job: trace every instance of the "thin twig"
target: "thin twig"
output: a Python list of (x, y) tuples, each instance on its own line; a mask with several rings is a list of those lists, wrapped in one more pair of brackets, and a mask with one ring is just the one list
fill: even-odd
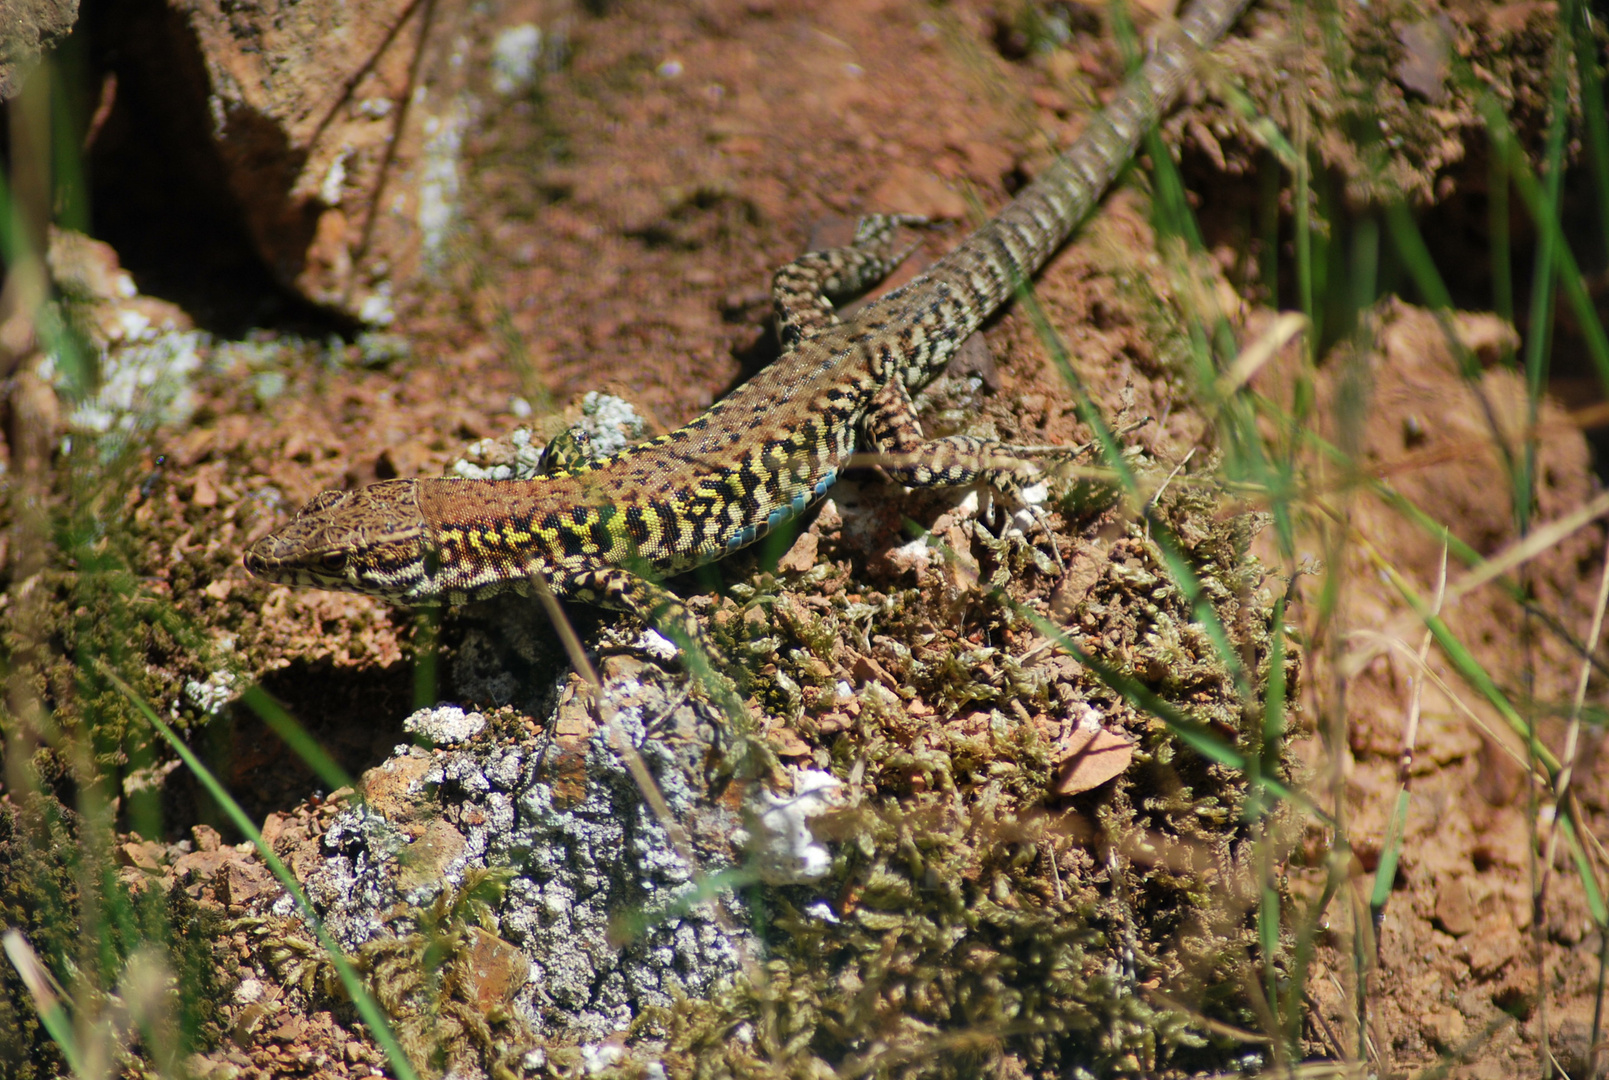
[[(1590, 656), (1581, 666), (1572, 705), (1560, 770), (1553, 786), (1553, 797), (1547, 821), (1554, 824), (1549, 833), (1546, 856), (1542, 863), (1535, 901), (1533, 919), (1539, 918), (1544, 908), (1547, 889), (1550, 883), (1560, 832), (1557, 823), (1562, 804), (1573, 794), (1571, 784), (1579, 752), (1581, 715), (1592, 669)], [(1595, 651), (1603, 626), (1606, 608), (1609, 608), (1609, 541), (1606, 541), (1604, 563), (1590, 629), (1585, 643), (1589, 653)], [(1600, 970), (1600, 990), (1595, 1002), (1594, 1017), (1588, 1049), (1588, 1076), (1595, 1076), (1602, 1007), (1602, 974)], [(1601, 923), (1598, 928), (1601, 936), (1609, 932), (1609, 928)]]

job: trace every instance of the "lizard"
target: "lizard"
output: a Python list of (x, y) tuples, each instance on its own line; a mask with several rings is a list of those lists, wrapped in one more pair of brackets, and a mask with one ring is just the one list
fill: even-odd
[(925, 439), (911, 397), (937, 377), (962, 343), (1057, 251), (1087, 215), (1185, 84), (1196, 56), (1228, 31), (1250, 0), (1197, 0), (1068, 150), (995, 216), (923, 273), (841, 321), (833, 301), (869, 290), (905, 257), (893, 248), (896, 229), (926, 220), (908, 215), (872, 215), (861, 220), (853, 245), (809, 253), (776, 272), (771, 291), (782, 355), (750, 380), (681, 428), (592, 460), (575, 451), (551, 454), (542, 476), (509, 480), (442, 478), (399, 479), (317, 494), (287, 525), (249, 545), (243, 561), (250, 574), (273, 582), (360, 593), (411, 606), (469, 603), (512, 589), (524, 595), (545, 587), (555, 596), (637, 613), (646, 622), (701, 638), (690, 611), (657, 580), (717, 559), (754, 542), (822, 499), (857, 453), (874, 458), (893, 480), (914, 487), (989, 483), (1004, 494), (1032, 504), (1045, 496), (1037, 449), (966, 436)]

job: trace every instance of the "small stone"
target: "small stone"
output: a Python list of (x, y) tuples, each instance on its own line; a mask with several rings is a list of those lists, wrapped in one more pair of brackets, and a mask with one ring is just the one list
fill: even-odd
[(464, 989), (469, 1000), (482, 1012), (490, 1012), (495, 1008), (506, 1007), (526, 984), (530, 971), (529, 961), (518, 948), (482, 928), (470, 927), (471, 945), (462, 956)]
[(406, 892), (429, 885), (439, 885), (443, 878), (443, 870), (463, 852), (466, 842), (464, 836), (450, 823), (439, 818), (428, 823), (422, 834), (404, 849), (400, 856), (401, 867), (397, 875), (397, 887)]
[(1443, 877), (1438, 882), (1434, 915), (1435, 922), (1448, 934), (1460, 937), (1475, 930), (1474, 904), (1466, 880), (1461, 877)]
[(784, 758), (807, 758), (813, 755), (813, 748), (790, 728), (780, 728), (770, 732), (770, 741), (778, 756)]
[(1428, 1042), (1438, 1050), (1445, 1053), (1455, 1051), (1467, 1036), (1467, 1024), (1461, 1013), (1450, 1007), (1441, 1007), (1430, 1011), (1423, 1021), (1422, 1025), (1424, 1034)]
[(165, 850), (162, 845), (154, 841), (128, 842), (120, 846), (116, 853), (118, 861), (124, 865), (131, 866), (149, 872), (158, 872), (161, 867), (161, 860)]
[(1095, 545), (1081, 541), (1075, 547), (1068, 564), (1067, 572), (1054, 588), (1051, 599), (1051, 614), (1054, 619), (1065, 622), (1105, 573), (1106, 561), (1102, 552)]
[(866, 656), (858, 656), (855, 660), (851, 670), (856, 680), (863, 685), (868, 683), (877, 682), (890, 689), (898, 690), (898, 682), (875, 660)]
[(449, 746), (470, 740), (480, 734), (486, 728), (486, 720), (483, 714), (476, 712), (466, 712), (458, 707), (445, 705), (416, 711), (404, 720), (404, 730), (422, 741), (434, 746)]
[(819, 542), (815, 533), (807, 531), (801, 534), (778, 561), (778, 569), (786, 572), (801, 573), (808, 571), (816, 564)]

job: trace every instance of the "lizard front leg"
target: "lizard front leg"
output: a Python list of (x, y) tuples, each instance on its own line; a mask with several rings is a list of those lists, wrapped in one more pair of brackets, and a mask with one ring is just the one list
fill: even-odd
[(747, 712), (731, 681), (716, 668), (721, 654), (710, 642), (693, 612), (671, 591), (630, 570), (615, 565), (557, 571), (545, 575), (553, 592), (599, 606), (629, 612), (641, 618), (647, 627), (667, 636), (681, 651), (690, 672), (729, 721), (747, 729)]

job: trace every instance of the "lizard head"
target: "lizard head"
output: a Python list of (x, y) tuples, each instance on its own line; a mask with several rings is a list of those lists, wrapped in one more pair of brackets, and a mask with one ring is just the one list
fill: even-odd
[(417, 601), (420, 587), (428, 582), (426, 525), (418, 507), (416, 484), (411, 480), (389, 481), (350, 491), (325, 491), (308, 502), (286, 526), (252, 544), (244, 554), (244, 565), (251, 574), (276, 583), (361, 593), (401, 602)]

